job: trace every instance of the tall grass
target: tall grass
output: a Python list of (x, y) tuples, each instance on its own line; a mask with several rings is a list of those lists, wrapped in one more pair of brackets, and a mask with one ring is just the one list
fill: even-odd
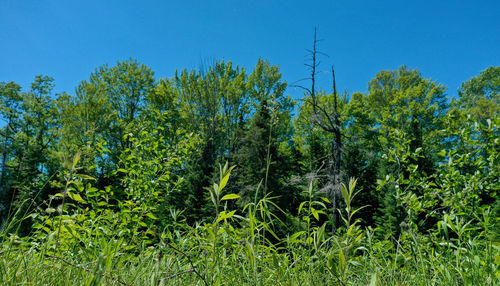
[[(405, 226), (398, 237), (387, 236), (384, 240), (376, 229), (361, 229), (355, 218), (356, 210), (350, 207), (355, 195), (355, 179), (342, 188), (345, 209), (341, 212), (345, 225), (333, 234), (327, 231), (326, 200), (315, 194), (311, 184), (307, 192), (307, 200), (301, 204), (299, 212), (301, 230), (286, 236), (277, 236), (275, 229), (281, 222), (275, 212), (281, 212), (268, 195), (255, 200), (238, 210), (230, 210), (227, 201), (239, 199), (235, 194), (222, 195), (232, 170), (226, 166), (221, 171), (220, 181), (210, 191), (215, 210), (213, 220), (191, 226), (183, 224), (179, 212), (172, 212), (174, 224), (168, 229), (154, 233), (153, 243), (129, 238), (119, 224), (110, 224), (105, 211), (94, 217), (86, 217), (85, 229), (74, 228), (81, 213), (62, 215), (51, 220), (52, 226), (44, 225), (47, 231), (34, 233), (30, 236), (21, 238), (4, 230), (1, 234), (0, 263), (0, 285), (7, 285), (499, 285), (500, 244), (487, 240), (487, 234), (478, 234), (459, 219), (446, 218), (440, 225), (441, 232), (425, 235), (418, 232), (413, 225)], [(137, 228), (136, 237), (151, 229)], [(448, 232), (446, 237), (441, 234), (445, 226)]]

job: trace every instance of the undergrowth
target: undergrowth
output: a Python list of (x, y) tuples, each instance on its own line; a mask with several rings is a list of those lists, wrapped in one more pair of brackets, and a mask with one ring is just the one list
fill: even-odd
[[(351, 179), (347, 186), (342, 184), (343, 210), (339, 212), (345, 223), (332, 234), (328, 214), (329, 200), (314, 190), (312, 182), (304, 192), (305, 201), (300, 206), (296, 219), (299, 230), (284, 236), (276, 231), (282, 224), (279, 207), (274, 203), (275, 198), (268, 195), (258, 198), (259, 187), (253, 201), (241, 207), (233, 203), (239, 199), (238, 194), (225, 194), (224, 190), (229, 181), (231, 169), (227, 165), (220, 168), (220, 179), (208, 190), (214, 207), (213, 219), (190, 226), (186, 224), (182, 212), (171, 210), (168, 224), (162, 229), (157, 228), (158, 220), (148, 209), (149, 205), (134, 201), (128, 202), (130, 206), (97, 208), (104, 201), (108, 202), (109, 190), (100, 191), (84, 185), (74, 176), (76, 163), (68, 171), (66, 187), (59, 197), (69, 197), (71, 201), (60, 205), (58, 210), (51, 209), (43, 215), (27, 215), (4, 226), (1, 235), (0, 262), (0, 285), (7, 285), (496, 285), (500, 282), (499, 261), (500, 243), (492, 241), (496, 230), (487, 228), (499, 219), (488, 208), (476, 220), (465, 221), (465, 214), (444, 215), (432, 232), (420, 233), (416, 224), (410, 221), (403, 223), (398, 236), (382, 234), (378, 229), (361, 227), (351, 204), (356, 194), (356, 180)], [(36, 231), (25, 237), (19, 237), (13, 230), (24, 218), (38, 222), (33, 226)]]

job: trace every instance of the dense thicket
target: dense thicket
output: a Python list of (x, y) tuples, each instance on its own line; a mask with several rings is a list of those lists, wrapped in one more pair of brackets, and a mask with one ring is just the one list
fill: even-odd
[[(76, 233), (91, 229), (98, 233), (87, 233), (88, 238), (120, 232), (119, 238), (128, 240), (127, 247), (134, 249), (134, 245), (156, 245), (166, 232), (214, 222), (211, 231), (217, 241), (217, 224), (248, 214), (246, 222), (251, 222), (251, 212), (260, 208), (259, 220), (264, 231), (262, 239), (271, 244), (308, 233), (303, 244), (322, 239), (310, 231), (330, 232), (333, 221), (331, 207), (325, 194), (332, 187), (333, 135), (322, 130), (316, 123), (309, 97), (297, 102), (286, 94), (287, 84), (282, 78), (278, 67), (260, 59), (251, 72), (224, 60), (199, 70), (180, 70), (173, 77), (157, 80), (150, 68), (132, 59), (112, 66), (103, 65), (77, 86), (75, 94), (53, 94), (54, 80), (46, 76), (37, 76), (28, 90), (13, 82), (0, 82), (0, 219), (5, 239), (11, 234), (39, 239), (47, 235), (57, 236), (54, 252), (66, 250), (63, 241), (74, 239)], [(345, 220), (336, 222), (337, 235), (346, 231), (346, 245), (339, 255), (349, 256), (349, 243), (362, 228), (377, 229), (374, 235), (380, 239), (404, 237), (410, 230), (424, 236), (432, 234), (448, 239), (463, 235), (466, 231), (487, 241), (498, 240), (500, 203), (497, 197), (500, 186), (499, 155), (500, 67), (490, 67), (461, 85), (458, 98), (450, 100), (443, 85), (427, 79), (416, 70), (403, 66), (397, 70), (378, 72), (369, 83), (367, 93), (344, 94), (339, 100), (338, 108), (343, 136), (341, 175), (343, 183), (357, 177), (358, 194), (351, 204), (346, 191), (338, 211)], [(317, 100), (325, 110), (332, 110), (334, 102), (333, 95), (326, 90), (317, 94)], [(232, 226), (245, 230), (245, 222), (234, 222)], [(227, 163), (234, 167), (229, 180), (229, 169), (220, 167)], [(353, 219), (349, 220), (353, 210), (361, 207)], [(96, 218), (101, 226), (95, 230)]]

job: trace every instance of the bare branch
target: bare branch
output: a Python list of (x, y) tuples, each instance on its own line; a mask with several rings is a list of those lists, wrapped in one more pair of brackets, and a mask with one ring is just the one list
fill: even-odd
[(306, 91), (310, 94), (311, 92), (308, 88), (298, 85), (291, 85), (291, 87), (295, 87), (300, 88)]
[(312, 78), (306, 77), (308, 78), (303, 78), (296, 81), (291, 84), (290, 86), (292, 86), (297, 83), (305, 80), (309, 80)]
[(194, 265), (190, 257), (184, 252), (173, 246), (172, 244), (168, 243), (167, 242), (167, 246), (171, 247), (173, 249), (177, 252), (183, 255), (188, 261), (191, 266), (194, 273), (203, 281), (206, 286), (208, 286), (208, 281), (207, 283), (206, 278), (199, 273), (194, 266)]
[(329, 57), (329, 55), (320, 51), (316, 51), (316, 53), (324, 56)]

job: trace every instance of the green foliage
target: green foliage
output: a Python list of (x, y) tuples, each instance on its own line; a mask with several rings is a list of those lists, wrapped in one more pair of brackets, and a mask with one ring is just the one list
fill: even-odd
[[(52, 242), (55, 254), (60, 244), (60, 250), (66, 250), (85, 239), (98, 240), (102, 238), (107, 239), (121, 239), (128, 242), (126, 249), (134, 249), (142, 245), (149, 245), (158, 238), (157, 234), (165, 227), (172, 223), (164, 211), (169, 208), (164, 204), (170, 193), (182, 181), (175, 175), (185, 157), (189, 155), (192, 146), (190, 142), (191, 138), (187, 136), (175, 145), (170, 145), (156, 135), (162, 128), (156, 128), (145, 126), (137, 138), (130, 134), (126, 135), (132, 147), (123, 151), (115, 173), (121, 178), (121, 190), (111, 186), (101, 190), (83, 182), (85, 180), (96, 180), (92, 177), (77, 172), (80, 168), (76, 167), (80, 159), (80, 154), (76, 155), (72, 163), (65, 163), (65, 187), (61, 192), (53, 196), (47, 204), (46, 209), (32, 216), (40, 222), (33, 228), (37, 229), (33, 236), (35, 240), (44, 240), (46, 236), (54, 238)], [(92, 247), (102, 247), (102, 245), (95, 245)]]
[[(148, 67), (132, 59), (125, 61), (119, 62), (114, 66), (103, 65), (95, 70), (90, 76), (89, 80), (82, 81), (77, 88), (75, 97), (66, 99), (62, 98), (60, 110), (63, 127), (61, 131), (63, 140), (61, 152), (71, 153), (84, 151), (86, 164), (83, 166), (88, 173), (92, 173), (98, 180), (100, 186), (104, 186), (114, 182), (105, 177), (109, 171), (114, 169), (120, 158), (121, 153), (131, 146), (125, 135), (130, 133), (137, 134), (141, 120), (148, 114), (146, 100), (155, 88), (154, 72)], [(94, 152), (101, 141), (106, 141), (109, 152), (106, 156), (100, 156)]]
[[(8, 216), (16, 216), (16, 220), (23, 219), (18, 215), (25, 216), (32, 212), (35, 205), (41, 202), (42, 198), (52, 191), (46, 181), (54, 175), (57, 164), (54, 154), (57, 139), (56, 132), (58, 124), (53, 115), (55, 102), (52, 98), (53, 78), (46, 76), (38, 75), (34, 80), (28, 92), (21, 92), (18, 85), (11, 83), (1, 85), (2, 100), (0, 102), (2, 119), (8, 124), (2, 128), (2, 153), (0, 195), (0, 210), (1, 220), (5, 223)], [(25, 233), (29, 232), (31, 222), (24, 220), (20, 230)]]
[[(395, 71), (381, 71), (369, 82), (369, 91), (368, 95), (356, 94), (351, 101), (349, 108), (351, 124), (349, 133), (356, 138), (356, 146), (362, 146), (364, 160), (370, 162), (368, 166), (378, 168), (375, 170), (371, 169), (368, 181), (363, 181), (363, 185), (372, 192), (376, 191), (379, 195), (373, 196), (369, 201), (375, 206), (379, 206), (376, 222), (387, 233), (398, 233), (400, 229), (399, 225), (404, 218), (404, 211), (397, 203), (398, 188), (407, 189), (406, 182), (415, 171), (420, 176), (433, 175), (438, 161), (437, 154), (444, 139), (441, 130), (444, 126), (444, 118), (447, 108), (444, 87), (423, 77), (418, 71), (403, 66)], [(401, 185), (387, 184), (376, 184), (377, 180), (385, 182), (397, 177)], [(368, 160), (371, 157), (375, 159)]]
[[(53, 95), (53, 78), (38, 75), (28, 92), (13, 82), (0, 83), (0, 193), (0, 285), (36, 284), (45, 285), (248, 285), (497, 285), (500, 281), (500, 233), (499, 168), (498, 67), (489, 68), (462, 85), (459, 99), (447, 104), (444, 87), (403, 66), (395, 71), (382, 71), (370, 82), (368, 93), (345, 94), (338, 104), (343, 140), (341, 176), (349, 184), (341, 184), (337, 216), (328, 211), (329, 199), (325, 198), (332, 181), (333, 135), (321, 131), (314, 122), (312, 107), (306, 102), (299, 106), (297, 116), (293, 117), (294, 101), (285, 94), (286, 86), (278, 67), (260, 59), (249, 75), (245, 69), (223, 61), (199, 70), (177, 72), (175, 76), (155, 82), (153, 70), (131, 59), (111, 67), (103, 65), (77, 87), (75, 96), (65, 93)], [(318, 92), (317, 100), (327, 113), (333, 110), (333, 96)]]
[(6, 83), (2, 82), (0, 84), (0, 92), (1, 96), (0, 101), (0, 119), (5, 122), (5, 126), (0, 129), (1, 142), (2, 146), (1, 158), (0, 191), (0, 223), (3, 223), (7, 216), (9, 205), (9, 190), (13, 181), (13, 167), (10, 161), (15, 158), (16, 144), (16, 139), (13, 135), (17, 132), (20, 127), (22, 97), (20, 93), (20, 86), (13, 82)]
[[(410, 175), (407, 180), (401, 179), (397, 180), (396, 187), (404, 184), (405, 188), (398, 188), (398, 195), (403, 203), (403, 207), (407, 212), (407, 220), (425, 229), (431, 224), (441, 220), (448, 215), (457, 216), (471, 224), (477, 235), (481, 232), (485, 232), (484, 226), (480, 227), (483, 214), (488, 213), (496, 200), (499, 189), (499, 167), (500, 159), (498, 146), (498, 119), (488, 120), (488, 124), (480, 124), (466, 119), (461, 130), (454, 130), (452, 125), (444, 131), (453, 139), (460, 141), (452, 148), (442, 150), (439, 154), (442, 159), (440, 165), (435, 174), (428, 176), (421, 176), (417, 171), (419, 165), (408, 165)], [(489, 134), (488, 138), (477, 136), (480, 134)], [(450, 116), (449, 120), (456, 120)], [(496, 235), (490, 233), (482, 235)]]
[[(324, 225), (309, 227), (312, 220), (317, 221), (327, 199), (316, 200), (311, 184), (307, 192), (310, 198), (302, 203), (298, 212), (307, 224), (307, 229), (281, 239), (274, 243), (267, 239), (266, 233), (273, 235), (272, 223), (280, 223), (270, 209), (273, 199), (265, 198), (246, 205), (240, 214), (229, 208), (228, 201), (239, 199), (236, 194), (222, 194), (230, 181), (231, 168), (226, 165), (220, 168), (220, 178), (208, 191), (212, 196), (216, 211), (213, 222), (161, 233), (157, 242), (132, 239), (127, 240), (119, 233), (102, 233), (113, 220), (103, 220), (105, 213), (100, 214), (101, 219), (85, 218), (90, 224), (82, 229), (78, 227), (78, 216), (67, 214), (59, 223), (63, 225), (60, 238), (61, 242), (59, 249), (53, 249), (54, 234), (39, 236), (37, 240), (30, 242), (15, 236), (5, 236), (0, 250), (1, 268), (1, 282), (8, 285), (22, 282), (63, 285), (76, 282), (88, 285), (103, 283), (111, 285), (175, 285), (181, 283), (200, 285), (215, 285), (266, 284), (271, 283), (298, 285), (332, 284), (337, 285), (418, 284), (424, 282), (441, 285), (463, 284), (495, 285), (499, 282), (498, 267), (499, 246), (470, 237), (472, 229), (469, 223), (458, 217), (445, 215), (438, 225), (437, 232), (428, 236), (419, 234), (411, 227), (405, 229), (397, 240), (375, 240), (374, 230), (361, 230), (353, 217), (360, 209), (353, 209), (351, 205), (356, 195), (356, 180), (351, 179), (348, 186), (342, 185), (342, 193), (346, 207), (342, 215), (345, 225), (344, 231), (334, 236), (329, 235)], [(88, 196), (88, 201), (76, 195), (80, 184), (76, 181), (68, 181), (67, 193), (76, 203), (91, 204), (92, 196)], [(68, 167), (67, 179), (76, 178), (78, 155)], [(441, 237), (441, 233), (447, 233), (445, 240)], [(489, 219), (485, 213), (485, 223)]]
[(475, 120), (484, 121), (488, 119), (496, 118), (499, 116), (500, 108), (500, 67), (489, 67), (480, 73), (478, 76), (474, 77), (463, 83), (458, 91), (459, 96), (459, 100), (453, 103), (460, 108), (464, 109), (467, 113), (472, 115)]

